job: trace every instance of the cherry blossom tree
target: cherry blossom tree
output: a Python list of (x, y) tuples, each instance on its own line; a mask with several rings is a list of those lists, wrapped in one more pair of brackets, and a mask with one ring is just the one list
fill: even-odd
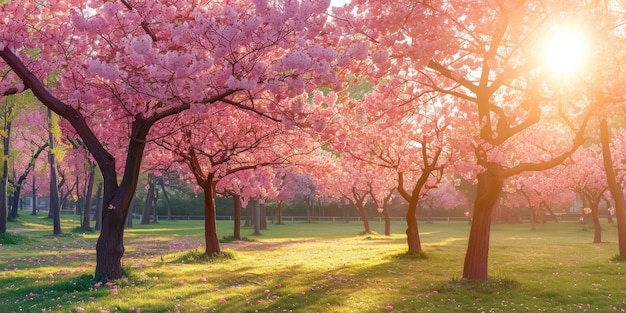
[[(267, 1), (192, 2), (177, 2), (139, 1), (132, 3), (123, 1), (54, 2), (43, 6), (33, 2), (10, 1), (2, 7), (5, 16), (0, 37), (0, 56), (4, 62), (0, 66), (12, 71), (0, 81), (0, 94), (30, 89), (42, 103), (68, 121), (78, 134), (100, 168), (104, 185), (102, 229), (97, 245), (96, 276), (102, 279), (120, 278), (122, 274), (120, 260), (124, 253), (123, 232), (133, 192), (136, 188), (147, 137), (157, 122), (191, 108), (195, 113), (220, 101), (247, 110), (254, 110), (254, 101), (243, 102), (232, 99), (234, 95), (265, 89), (277, 96), (278, 101), (273, 102), (275, 112), (290, 111), (289, 99), (322, 83), (337, 88), (333, 65), (336, 54), (333, 49), (312, 42), (322, 31), (327, 19), (326, 12), (329, 1)], [(58, 78), (49, 74), (59, 71)]]
[(14, 218), (18, 218), (18, 208), (22, 190), (24, 187), (31, 172), (35, 169), (36, 161), (41, 153), (48, 147), (48, 143), (44, 137), (47, 131), (43, 127), (46, 123), (44, 114), (38, 111), (25, 112), (17, 116), (14, 121), (13, 152), (13, 170), (16, 176), (12, 180), (13, 192), (10, 217)]
[[(583, 143), (583, 132), (589, 116), (588, 102), (571, 94), (568, 102), (554, 97), (559, 89), (549, 82), (546, 72), (537, 56), (546, 33), (569, 20), (590, 22), (582, 7), (543, 1), (513, 3), (462, 1), (451, 3), (444, 1), (401, 1), (389, 2), (357, 0), (344, 8), (334, 10), (337, 20), (374, 43), (373, 49), (389, 49), (391, 72), (395, 73), (405, 68), (399, 60), (409, 59), (413, 70), (423, 75), (420, 80), (425, 88), (430, 90), (427, 95), (446, 95), (455, 100), (448, 102), (466, 114), (466, 123), (475, 125), (474, 132), (468, 134), (467, 141), (474, 144), (476, 165), (473, 170), (477, 178), (477, 195), (474, 204), (472, 224), (464, 267), (463, 277), (472, 280), (488, 280), (487, 266), (490, 224), (493, 208), (502, 190), (504, 179), (526, 171), (543, 170), (557, 165), (564, 160)], [(529, 145), (524, 142), (527, 132), (546, 127), (556, 130), (542, 147)]]
[(224, 178), (235, 173), (265, 166), (278, 165), (285, 163), (288, 158), (287, 152), (293, 153), (284, 142), (294, 142), (299, 136), (290, 136), (291, 140), (287, 136), (282, 123), (275, 122), (261, 113), (246, 111), (227, 104), (211, 108), (209, 113), (202, 115), (197, 119), (186, 116), (187, 112), (179, 114), (180, 119), (189, 121), (189, 124), (183, 126), (179, 132), (167, 132), (169, 136), (162, 136), (156, 131), (154, 135), (160, 138), (154, 142), (170, 151), (174, 158), (180, 160), (187, 165), (197, 184), (204, 191), (205, 238), (207, 255), (219, 255), (221, 251), (217, 234), (215, 199), (217, 183)]

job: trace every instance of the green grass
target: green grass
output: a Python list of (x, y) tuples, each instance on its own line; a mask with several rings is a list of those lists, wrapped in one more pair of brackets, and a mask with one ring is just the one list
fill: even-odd
[[(131, 308), (151, 313), (174, 312), (176, 306), (181, 312), (387, 312), (386, 306), (393, 306), (393, 312), (617, 312), (626, 309), (626, 263), (611, 260), (617, 252), (615, 224), (603, 224), (603, 244), (592, 244), (593, 232), (582, 230), (583, 226), (574, 222), (548, 223), (541, 230), (531, 231), (528, 224), (496, 225), (492, 227), (489, 267), (492, 278), (484, 284), (460, 280), (469, 229), (466, 223), (425, 223), (419, 225), (424, 252), (418, 255), (407, 254), (403, 223), (393, 223), (391, 237), (382, 236), (383, 223), (371, 222), (374, 234), (360, 235), (362, 223), (289, 223), (269, 226), (260, 236), (254, 236), (251, 228), (241, 229), (249, 241), (235, 241), (221, 245), (227, 256), (204, 261), (202, 254), (203, 234), (202, 221), (161, 221), (157, 224), (141, 225), (137, 223), (125, 233), (126, 253), (122, 264), (128, 277), (114, 282), (110, 286), (94, 284), (96, 232), (70, 232), (79, 225), (78, 218), (63, 216), (62, 224), (67, 236), (51, 236), (51, 221), (44, 218), (25, 216), (9, 224), (9, 230), (19, 230), (19, 242), (0, 246), (0, 312), (77, 312), (77, 307), (89, 312), (129, 312)], [(218, 222), (219, 236), (232, 235), (232, 222)]]

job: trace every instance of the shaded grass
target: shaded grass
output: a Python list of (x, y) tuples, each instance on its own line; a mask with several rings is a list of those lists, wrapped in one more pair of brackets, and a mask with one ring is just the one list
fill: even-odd
[[(214, 262), (176, 261), (178, 257), (200, 258), (203, 237), (201, 221), (162, 221), (158, 224), (138, 225), (126, 231), (126, 254), (123, 260), (125, 279), (97, 286), (91, 279), (95, 264), (94, 244), (98, 234), (75, 233), (67, 237), (52, 237), (46, 220), (22, 218), (8, 227), (25, 228), (29, 225), (44, 225), (19, 235), (28, 237), (28, 242), (0, 247), (0, 285), (2, 289), (0, 312), (76, 312), (76, 307), (84, 308), (86, 312), (98, 312), (100, 308), (115, 312), (128, 312), (130, 308), (140, 307), (142, 312), (172, 312), (177, 305), (181, 312), (384, 312), (387, 305), (394, 306), (394, 312), (582, 312), (587, 311), (612, 312), (626, 309), (626, 292), (623, 287), (626, 270), (623, 263), (610, 261), (617, 250), (615, 225), (604, 224), (603, 239), (607, 244), (591, 244), (593, 233), (583, 231), (578, 223), (548, 223), (541, 230), (531, 231), (529, 225), (493, 225), (489, 267), (492, 279), (481, 284), (460, 279), (469, 228), (466, 223), (437, 223), (419, 224), (424, 251), (418, 255), (407, 254), (403, 223), (392, 223), (392, 236), (369, 235), (369, 239), (358, 235), (363, 225), (358, 223), (287, 223), (278, 227), (270, 224), (262, 236), (252, 236), (253, 228), (244, 228), (241, 232), (255, 240), (223, 244), (223, 251), (233, 251), (236, 258)], [(232, 223), (218, 222), (218, 234), (232, 234)], [(64, 230), (79, 224), (65, 216)], [(371, 222), (372, 229), (383, 230), (383, 223)]]
[(0, 244), (9, 244), (13, 245), (21, 243), (25, 243), (28, 241), (28, 237), (23, 235), (12, 233), (3, 233), (1, 234), (0, 235)]

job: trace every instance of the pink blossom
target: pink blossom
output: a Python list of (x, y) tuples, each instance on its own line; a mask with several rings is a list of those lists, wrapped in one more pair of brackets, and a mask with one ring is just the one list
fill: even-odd
[(223, 298), (222, 297), (219, 301), (220, 304), (224, 304), (227, 303), (227, 300)]
[(384, 308), (389, 311), (393, 310), (393, 306), (392, 305), (388, 305)]
[(203, 275), (202, 274), (199, 280), (202, 282), (206, 282), (207, 278), (206, 280), (206, 277)]
[(49, 274), (48, 273), (47, 278), (51, 279), (55, 277), (54, 276), (53, 274)]
[(85, 309), (81, 307), (77, 307), (74, 309), (78, 312), (84, 312), (85, 310)]
[(179, 306), (177, 305), (175, 305), (174, 310), (173, 312), (176, 313), (180, 313)]
[(282, 284), (278, 283), (278, 285), (277, 283), (275, 287), (278, 288), (276, 289), (282, 288)]
[(264, 300), (260, 299), (256, 301), (256, 304), (259, 305), (263, 303), (263, 301)]
[(183, 280), (179, 280), (178, 283), (178, 285), (182, 285), (180, 286), (184, 285), (184, 281)]

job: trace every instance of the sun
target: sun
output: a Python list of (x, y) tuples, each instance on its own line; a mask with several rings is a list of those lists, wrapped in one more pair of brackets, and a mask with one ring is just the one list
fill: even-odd
[(564, 75), (570, 74), (577, 70), (584, 62), (587, 52), (587, 48), (583, 35), (576, 31), (571, 29), (561, 29), (551, 34), (547, 39), (544, 54), (546, 64), (553, 73)]

